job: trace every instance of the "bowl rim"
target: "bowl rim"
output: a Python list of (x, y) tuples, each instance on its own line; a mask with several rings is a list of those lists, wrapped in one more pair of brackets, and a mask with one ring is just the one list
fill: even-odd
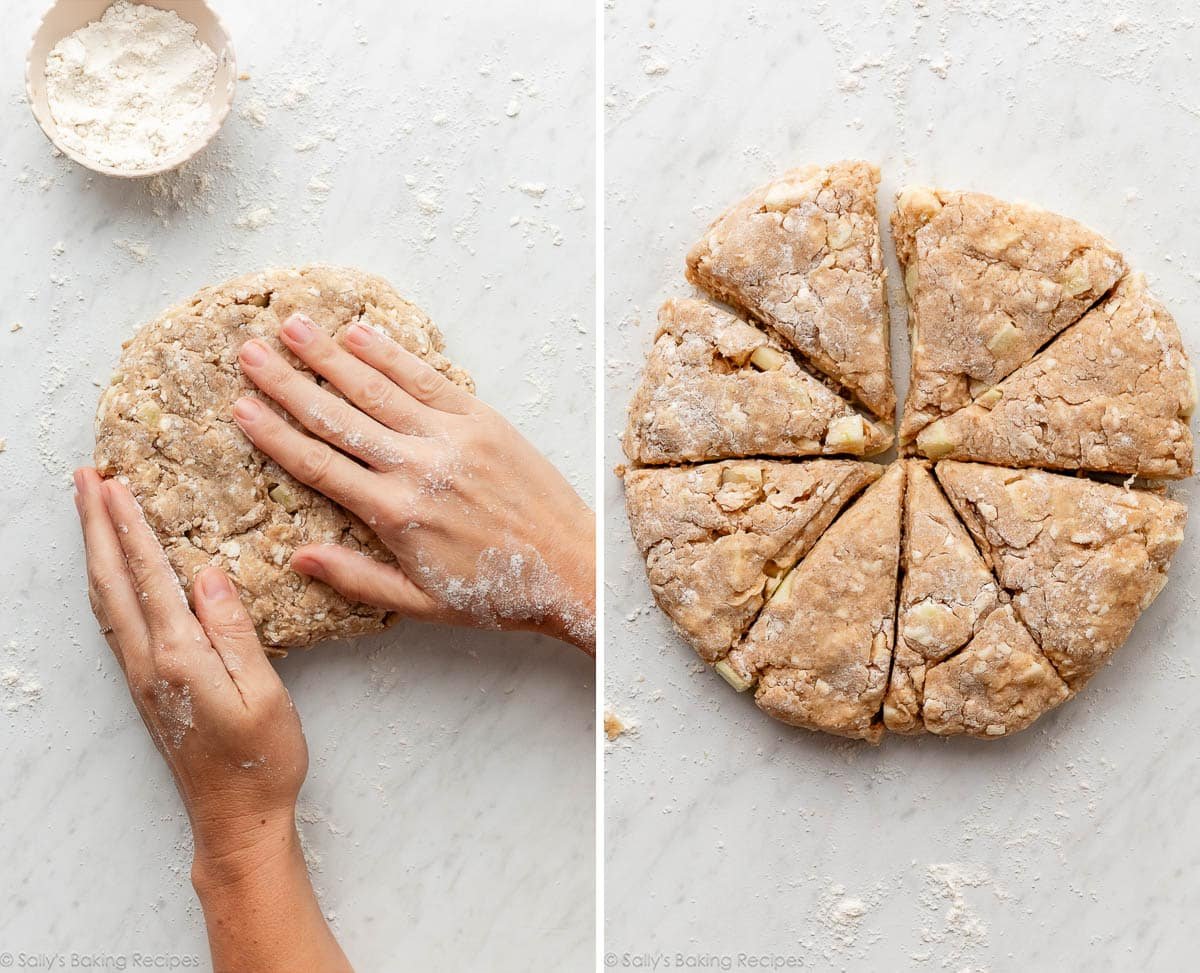
[[(194, 0), (211, 15), (224, 41), (222, 53), (223, 65), (228, 64), (230, 80), (226, 86), (227, 94), (200, 136), (180, 152), (150, 168), (129, 170), (108, 166), (91, 159), (60, 143), (52, 119), (44, 119), (37, 108), (33, 86), (33, 52), (49, 17), (60, 4), (70, 0), (52, 0), (36, 23), (30, 37), (25, 66), (25, 95), (31, 111), (41, 131), (57, 151), (81, 166), (97, 174), (126, 179), (145, 179), (164, 174), (181, 167), (209, 146), (224, 124), (232, 110), (239, 76), (236, 52), (231, 32), (219, 12), (206, 0)], [(131, 0), (131, 2), (158, 7), (154, 0)], [(182, 17), (194, 26), (195, 20)], [(116, 0), (109, 0), (110, 7)]]

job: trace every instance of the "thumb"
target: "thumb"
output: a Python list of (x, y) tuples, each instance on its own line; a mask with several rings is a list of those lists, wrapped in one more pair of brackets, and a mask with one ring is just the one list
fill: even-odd
[(203, 570), (196, 577), (194, 585), (194, 604), (197, 618), (232, 679), (242, 693), (280, 681), (258, 638), (253, 622), (228, 578), (220, 569), (210, 567)]
[(439, 603), (425, 593), (396, 565), (377, 561), (356, 551), (333, 544), (308, 546), (298, 549), (291, 558), (291, 567), (297, 572), (324, 582), (348, 599), (397, 612), (404, 616), (422, 620), (433, 620), (444, 614)]

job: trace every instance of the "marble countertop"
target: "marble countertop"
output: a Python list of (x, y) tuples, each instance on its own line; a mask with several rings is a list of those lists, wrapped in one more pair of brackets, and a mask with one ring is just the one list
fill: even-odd
[[(1193, 524), (1174, 563), (1171, 582), (1111, 665), (1079, 698), (1004, 743), (888, 739), (877, 749), (794, 730), (769, 719), (701, 665), (654, 606), (625, 521), (619, 480), (605, 470), (608, 705), (634, 728), (609, 746), (606, 758), (607, 944), (613, 967), (739, 969), (738, 954), (771, 958), (769, 969), (958, 971), (1179, 970), (1194, 964), (1191, 927), (1200, 903), (1200, 843), (1192, 809), (1200, 795), (1197, 749), (1200, 527)], [(622, 461), (617, 436), (664, 298), (691, 292), (682, 275), (684, 253), (722, 207), (790, 165), (860, 156), (882, 165), (884, 216), (898, 187), (920, 181), (1028, 200), (1075, 217), (1111, 236), (1175, 314), (1193, 357), (1200, 357), (1200, 233), (1196, 221), (1200, 124), (1200, 23), (1185, 3), (889, 2), (710, 4), (618, 0), (606, 9), (606, 467)], [(889, 244), (896, 377), (904, 387), (908, 363), (899, 273)], [(1186, 502), (1196, 499), (1195, 480), (1172, 491)]]
[[(584, 3), (539, 10), (515, 0), (396, 7), (384, 2), (288, 4), (215, 2), (228, 20), (244, 72), (234, 112), (216, 143), (186, 170), (164, 179), (126, 183), (93, 176), (52, 153), (25, 104), (22, 74), (27, 39), (48, 0), (18, 0), (5, 6), (0, 111), (0, 435), (8, 444), (0, 459), (0, 778), (0, 951), (129, 955), (136, 952), (207, 956), (201, 917), (189, 883), (188, 829), (177, 796), (88, 611), (69, 471), (90, 459), (94, 406), (126, 336), (158, 311), (202, 286), (259, 267), (320, 260), (355, 265), (386, 276), (440, 324), (451, 356), (475, 375), (481, 395), (511, 417), (593, 501), (594, 14)], [(589, 970), (594, 951), (594, 673), (583, 655), (546, 640), (402, 624), (385, 636), (295, 653), (279, 667), (304, 719), (313, 764), (302, 796), (301, 827), (323, 906), (358, 969)]]

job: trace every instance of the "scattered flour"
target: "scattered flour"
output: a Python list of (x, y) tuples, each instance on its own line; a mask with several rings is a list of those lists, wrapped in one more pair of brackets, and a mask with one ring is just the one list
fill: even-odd
[(173, 12), (118, 0), (97, 20), (59, 42), (48, 55), (45, 68), (48, 102), (62, 143), (85, 158), (105, 166), (130, 171), (148, 170), (181, 153), (202, 134), (210, 119), (209, 100), (219, 62), (213, 51), (197, 39), (196, 28)]

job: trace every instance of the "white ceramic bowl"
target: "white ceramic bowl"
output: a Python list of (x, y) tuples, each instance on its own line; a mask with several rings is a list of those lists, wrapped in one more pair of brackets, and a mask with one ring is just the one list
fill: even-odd
[(86, 168), (106, 175), (127, 178), (145, 178), (175, 169), (189, 160), (207, 146), (222, 126), (232, 107), (238, 74), (232, 39), (219, 15), (203, 0), (138, 0), (142, 4), (171, 11), (196, 26), (198, 38), (212, 49), (219, 59), (215, 86), (210, 96), (211, 121), (200, 135), (179, 153), (154, 167), (129, 171), (106, 166), (85, 157), (62, 144), (58, 136), (58, 129), (47, 103), (45, 68), (47, 56), (58, 42), (88, 24), (100, 19), (114, 0), (56, 0), (36, 28), (26, 63), (26, 85), (29, 101), (38, 124), (53, 144), (68, 157)]

